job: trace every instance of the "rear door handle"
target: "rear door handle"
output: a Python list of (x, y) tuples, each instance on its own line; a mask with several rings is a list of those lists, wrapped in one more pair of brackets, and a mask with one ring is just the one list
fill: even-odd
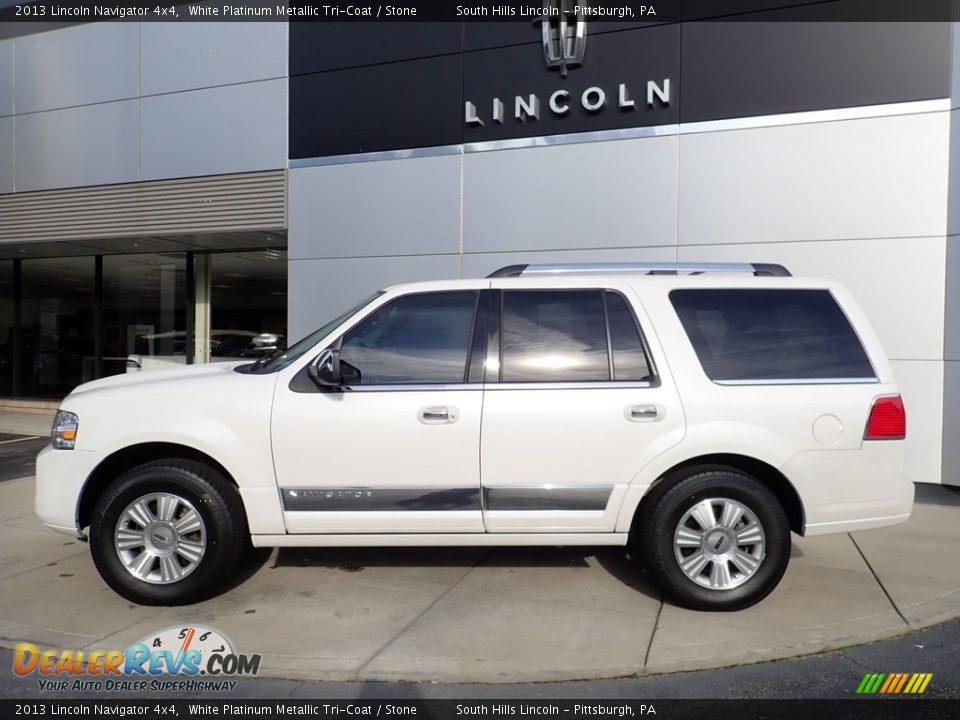
[(628, 420), (635, 422), (650, 422), (662, 420), (665, 411), (659, 406), (655, 404), (641, 404), (629, 406), (625, 414)]
[(422, 408), (418, 412), (418, 419), (421, 423), (428, 424), (446, 424), (455, 422), (458, 418), (457, 408), (449, 406), (431, 406)]

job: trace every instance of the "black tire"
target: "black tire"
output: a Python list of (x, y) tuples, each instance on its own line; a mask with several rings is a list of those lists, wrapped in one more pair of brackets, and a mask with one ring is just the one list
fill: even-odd
[[(178, 605), (192, 603), (210, 596), (220, 589), (242, 558), (244, 552), (250, 545), (250, 537), (241, 499), (234, 486), (215, 470), (197, 462), (179, 459), (164, 459), (141, 465), (126, 472), (109, 486), (95, 506), (90, 525), (90, 546), (96, 568), (106, 583), (124, 598), (143, 605)], [(189, 502), (200, 516), (205, 527), (206, 549), (198, 564), (182, 579), (165, 584), (157, 584), (135, 577), (122, 562), (114, 543), (114, 538), (120, 516), (133, 501), (152, 493), (170, 493)]]
[[(665, 478), (651, 493), (639, 509), (631, 535), (635, 553), (660, 584), (666, 596), (678, 605), (692, 609), (730, 611), (746, 608), (765, 598), (778, 584), (787, 568), (791, 551), (790, 526), (783, 509), (771, 491), (755, 478), (735, 469), (712, 466), (686, 469), (681, 475)], [(759, 565), (742, 584), (726, 589), (704, 587), (685, 574), (676, 555), (674, 540), (678, 527), (685, 514), (702, 501), (711, 498), (720, 498), (732, 500), (745, 506), (761, 526), (765, 537), (763, 554)], [(700, 577), (705, 583), (714, 563), (710, 562)], [(692, 548), (680, 551), (693, 554), (699, 550)]]

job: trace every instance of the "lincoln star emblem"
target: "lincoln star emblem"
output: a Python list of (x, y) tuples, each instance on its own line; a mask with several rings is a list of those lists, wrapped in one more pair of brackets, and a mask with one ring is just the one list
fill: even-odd
[(575, 4), (576, 0), (544, 0), (543, 14), (539, 20), (541, 24), (543, 48), (546, 64), (549, 68), (559, 68), (562, 77), (566, 77), (568, 68), (581, 65), (584, 57), (587, 33), (586, 21), (580, 4)]

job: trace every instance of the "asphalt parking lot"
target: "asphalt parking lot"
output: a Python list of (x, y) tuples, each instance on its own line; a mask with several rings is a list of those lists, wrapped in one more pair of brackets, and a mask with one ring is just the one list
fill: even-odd
[[(189, 623), (215, 628), (227, 635), (239, 650), (263, 654), (262, 676), (298, 681), (365, 682), (401, 680), (415, 683), (522, 682), (595, 679), (719, 668), (835, 650), (914, 632), (960, 615), (960, 566), (955, 555), (960, 539), (960, 494), (954, 488), (919, 487), (913, 518), (903, 526), (821, 538), (795, 538), (791, 566), (779, 588), (760, 605), (735, 613), (697, 613), (663, 602), (657, 589), (618, 548), (442, 548), (288, 549), (256, 552), (241, 575), (219, 596), (186, 608), (144, 608), (123, 600), (102, 584), (83, 542), (45, 530), (32, 513), (33, 484), (28, 457), (46, 440), (25, 440), (0, 446), (0, 453), (20, 454), (22, 466), (10, 459), (0, 489), (0, 649), (25, 641), (56, 648), (121, 648), (163, 628)], [(929, 673), (919, 666), (898, 669)]]
[(43, 437), (0, 433), (0, 482), (34, 475), (36, 454), (50, 441), (49, 437)]

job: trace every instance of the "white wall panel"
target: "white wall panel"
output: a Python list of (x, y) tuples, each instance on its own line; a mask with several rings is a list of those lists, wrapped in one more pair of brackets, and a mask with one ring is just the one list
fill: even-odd
[(130, 182), (138, 180), (137, 99), (17, 116), (15, 141), (16, 161), (15, 176), (17, 192), (46, 189)]
[(677, 142), (676, 136), (471, 153), (464, 155), (463, 235), (465, 252), (478, 252), (672, 245), (676, 240)]
[(287, 73), (287, 24), (275, 22), (193, 22), (185, 23), (154, 22), (140, 24), (142, 95), (149, 95), (282, 77)]
[(908, 479), (912, 482), (941, 483), (941, 467), (944, 410), (943, 401), (944, 379), (944, 363), (940, 361), (893, 361), (892, 366), (895, 378), (901, 391), (907, 415), (906, 466)]
[(460, 259), (458, 255), (410, 256), (409, 257), (318, 260), (292, 260), (289, 264), (288, 286), (289, 290), (288, 321), (288, 333), (292, 342), (298, 340), (374, 292), (392, 285), (416, 281), (458, 278)]
[(141, 103), (141, 166), (143, 180), (255, 171), (286, 167), (286, 80), (274, 80), (142, 98)]
[(1, 117), (0, 122), (0, 193), (14, 193), (14, 135), (15, 117)]
[(460, 156), (441, 156), (293, 169), (289, 172), (290, 221), (290, 259), (450, 253), (460, 252)]
[(643, 248), (626, 248), (599, 250), (569, 250), (535, 251), (512, 253), (485, 253), (464, 255), (462, 266), (462, 278), (484, 277), (499, 268), (509, 265), (527, 263), (568, 263), (591, 262), (668, 262), (676, 261), (676, 248), (672, 246)]
[(949, 112), (682, 135), (680, 143), (679, 244), (730, 243), (886, 237), (937, 236), (946, 235)]
[(138, 56), (138, 22), (93, 22), (49, 32), (22, 36), (15, 41), (15, 100), (17, 113), (28, 113), (136, 97), (138, 92), (139, 61)]
[(945, 238), (911, 238), (907, 239), (889, 239), (726, 245), (680, 246), (679, 254), (680, 261), (737, 261), (781, 263), (796, 276), (824, 277), (839, 281), (851, 292), (867, 314), (889, 357), (908, 360), (939, 360), (943, 358), (944, 314), (943, 308), (945, 253)]
[(13, 89), (14, 85), (14, 40), (10, 39), (0, 42), (0, 117), (12, 115), (14, 111)]

